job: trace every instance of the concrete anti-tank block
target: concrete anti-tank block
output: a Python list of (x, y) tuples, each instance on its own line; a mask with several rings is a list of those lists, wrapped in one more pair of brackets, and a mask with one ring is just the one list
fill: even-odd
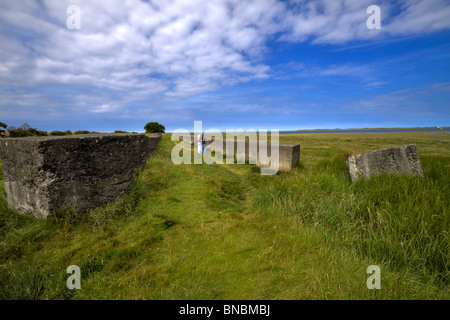
[[(278, 162), (278, 171), (289, 171), (299, 162), (300, 158), (300, 144), (284, 143), (279, 143), (278, 146), (279, 155)], [(267, 154), (270, 158), (271, 154), (271, 143), (267, 143)], [(262, 167), (269, 167), (269, 165), (262, 165), (259, 159), (259, 153), (258, 158), (257, 166)]]
[(279, 143), (279, 170), (282, 171), (288, 171), (292, 169), (292, 167), (298, 163), (300, 159), (300, 144)]
[(147, 158), (155, 151), (160, 141), (160, 137), (150, 137), (140, 134), (85, 134), (87, 135), (11, 138), (0, 140), (0, 155), (2, 162), (8, 206), (13, 210), (40, 218), (45, 218), (59, 208), (72, 208), (78, 211), (83, 211), (103, 205), (128, 192), (133, 182), (134, 176), (134, 169), (145, 167)]
[[(223, 154), (228, 155), (230, 153), (235, 156), (237, 163), (253, 163), (260, 167), (268, 167), (271, 165), (262, 165), (260, 161), (259, 152), (259, 142), (255, 140), (253, 149), (248, 140), (243, 141), (233, 140), (234, 146), (233, 150), (227, 150), (226, 145), (226, 140), (223, 140)], [(292, 169), (292, 167), (298, 163), (300, 159), (300, 144), (284, 143), (278, 143), (279, 157), (278, 171), (288, 171)], [(266, 146), (267, 156), (270, 157), (272, 145), (268, 142), (266, 142)], [(211, 142), (207, 140), (206, 145), (209, 146)], [(241, 148), (237, 147), (240, 142)]]
[(158, 146), (162, 140), (162, 134), (160, 133), (155, 133), (147, 137), (150, 139), (150, 144), (149, 142), (150, 147), (150, 151), (149, 155), (151, 156), (152, 155), (156, 152)]
[(423, 172), (415, 143), (409, 145), (405, 145), (350, 155), (347, 159), (346, 163), (348, 172), (352, 181), (354, 181), (364, 177), (368, 178), (374, 176), (382, 174), (402, 174), (423, 176)]

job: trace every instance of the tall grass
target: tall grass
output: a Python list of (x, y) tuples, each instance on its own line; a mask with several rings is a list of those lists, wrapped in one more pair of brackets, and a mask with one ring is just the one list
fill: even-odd
[(304, 223), (311, 226), (321, 225), (328, 233), (338, 237), (348, 245), (357, 249), (360, 254), (384, 263), (398, 270), (406, 267), (425, 277), (434, 277), (436, 284), (445, 286), (449, 279), (449, 215), (450, 199), (443, 195), (450, 194), (450, 171), (447, 158), (436, 156), (421, 156), (425, 177), (391, 176), (381, 176), (352, 183), (346, 175), (344, 158), (337, 155), (334, 159), (321, 161), (309, 172), (300, 178), (282, 179), (258, 191), (254, 201), (255, 210), (259, 210), (267, 215), (283, 215), (296, 216)]

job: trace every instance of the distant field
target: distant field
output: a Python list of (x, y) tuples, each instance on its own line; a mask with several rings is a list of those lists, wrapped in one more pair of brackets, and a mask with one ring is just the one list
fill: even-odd
[(384, 130), (388, 130), (393, 131), (397, 130), (405, 132), (413, 130), (422, 131), (430, 130), (431, 131), (448, 131), (449, 127), (401, 127), (387, 128), (379, 127), (377, 128), (354, 128), (342, 129), (338, 128), (332, 129), (305, 129), (297, 130), (298, 132), (311, 131), (365, 131)]
[[(272, 176), (261, 176), (255, 165), (173, 165), (170, 154), (174, 144), (166, 133), (157, 153), (148, 160), (146, 168), (137, 177), (136, 183), (131, 193), (106, 206), (84, 214), (62, 212), (44, 221), (19, 215), (7, 209), (2, 176), (0, 186), (0, 299), (449, 299), (450, 134), (420, 133), (352, 133), (280, 134), (280, 142), (301, 143), (301, 161), (293, 170)], [(346, 173), (344, 154), (356, 151), (365, 151), (416, 142), (425, 177), (382, 177), (351, 183)], [(79, 265), (82, 273), (81, 290), (68, 290), (66, 268), (70, 265)], [(381, 268), (381, 290), (368, 290), (366, 268), (374, 264)]]

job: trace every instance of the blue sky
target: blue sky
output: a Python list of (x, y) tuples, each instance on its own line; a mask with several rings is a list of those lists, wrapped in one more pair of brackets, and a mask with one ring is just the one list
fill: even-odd
[[(0, 120), (14, 127), (25, 123), (43, 130), (143, 131), (143, 126), (150, 121), (161, 122), (169, 132), (181, 127), (193, 131), (194, 120), (203, 120), (203, 129), (214, 128), (222, 130), (242, 128), (291, 130), (322, 128), (343, 128), (417, 126), (450, 126), (450, 5), (446, 0), (372, 1), (367, 0), (306, 1), (248, 0), (174, 1), (102, 0), (0, 1)], [(381, 8), (381, 29), (369, 30), (365, 24), (370, 15), (366, 11), (371, 4)], [(69, 29), (67, 9), (71, 4), (80, 7), (80, 29)]]

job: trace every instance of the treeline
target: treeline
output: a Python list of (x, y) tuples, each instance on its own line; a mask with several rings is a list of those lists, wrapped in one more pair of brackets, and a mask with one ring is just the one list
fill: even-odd
[(27, 124), (26, 123), (21, 126), (17, 128), (12, 126), (8, 126), (4, 123), (0, 121), (0, 127), (3, 128), (0, 132), (1, 136), (19, 137), (34, 136), (46, 136), (47, 132), (39, 130), (35, 128), (32, 128)]
[[(47, 135), (56, 136), (60, 136), (76, 134), (94, 134), (100, 132), (84, 130), (80, 130), (73, 132), (69, 130), (65, 131), (59, 131), (57, 130), (49, 132), (36, 129), (31, 127), (26, 123), (19, 127), (10, 126), (0, 121), (0, 137), (10, 137), (14, 138), (18, 137), (39, 136), (49, 136)], [(113, 133), (128, 133), (127, 131), (117, 130)]]

